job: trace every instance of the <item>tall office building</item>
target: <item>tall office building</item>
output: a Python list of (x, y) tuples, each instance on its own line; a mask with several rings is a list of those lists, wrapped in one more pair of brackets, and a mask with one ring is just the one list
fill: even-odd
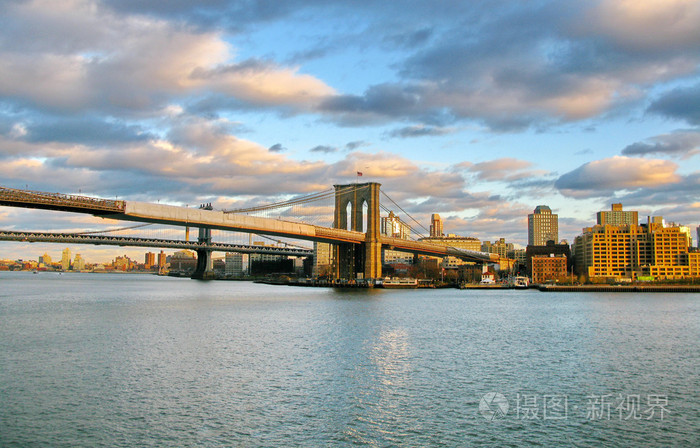
[(700, 225), (696, 228), (697, 238), (697, 247), (700, 248)]
[(85, 261), (82, 257), (81, 254), (77, 253), (74, 260), (73, 265), (73, 270), (77, 271), (81, 271), (85, 269)]
[(333, 262), (333, 249), (330, 244), (321, 242), (314, 242), (313, 246), (314, 248), (314, 261), (312, 269), (312, 277), (325, 277), (332, 274)]
[(162, 249), (158, 255), (158, 264), (159, 270), (161, 270), (165, 269), (167, 262), (167, 257), (163, 250)]
[[(50, 256), (46, 253), (44, 255), (39, 257), (39, 264), (42, 265), (42, 264), (45, 266), (51, 266), (52, 262), (52, 260)], [(699, 226), (698, 231), (700, 234), (700, 228)]]
[(597, 213), (597, 225), (612, 225), (616, 226), (625, 225), (638, 225), (638, 211), (623, 211), (622, 204), (618, 203), (616, 204), (612, 204), (610, 211), (601, 211)]
[(388, 217), (382, 217), (380, 221), (380, 233), (386, 236), (403, 239), (410, 239), (410, 227), (392, 212), (390, 212)]
[(155, 254), (151, 252), (147, 252), (145, 255), (145, 260), (144, 265), (145, 269), (151, 269), (151, 267), (155, 265)]
[(70, 249), (67, 248), (63, 250), (62, 255), (61, 266), (62, 270), (66, 271), (70, 269), (71, 263), (71, 253)]
[(488, 241), (484, 241), (481, 246), (481, 250), (482, 252), (499, 254), (498, 255), (503, 258), (507, 258), (508, 251), (513, 251), (514, 247), (513, 243), (506, 243), (505, 238), (500, 238), (500, 239), (492, 243)]
[(547, 206), (543, 205), (538, 205), (535, 209), (533, 213), (528, 215), (528, 245), (533, 246), (545, 246), (548, 241), (558, 242), (558, 215), (552, 213), (551, 209)]
[(443, 224), (439, 214), (432, 214), (431, 218), (430, 233), (430, 237), (434, 238), (439, 237), (437, 238), (444, 236), (443, 229)]
[(239, 277), (243, 275), (243, 254), (239, 253), (226, 253), (225, 258), (225, 272), (226, 276), (233, 277)]

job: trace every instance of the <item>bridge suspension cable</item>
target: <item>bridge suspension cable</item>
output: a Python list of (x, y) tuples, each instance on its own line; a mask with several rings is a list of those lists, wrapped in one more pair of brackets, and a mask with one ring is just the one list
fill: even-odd
[(75, 235), (85, 235), (103, 233), (109, 233), (140, 228), (153, 225), (153, 223), (147, 223), (131, 226), (118, 228), (99, 230), (90, 231), (72, 232), (68, 234)]
[(254, 234), (255, 236), (266, 239), (272, 241), (273, 241), (279, 244), (283, 244), (287, 246), (295, 247), (303, 249), (309, 249), (309, 247), (297, 244), (292, 243), (285, 241), (277, 239), (264, 235), (258, 234)]
[[(390, 197), (385, 193), (381, 191), (382, 194), (409, 218), (419, 226), (423, 229), (430, 234), (430, 231), (422, 224), (418, 221), (411, 215), (407, 212), (397, 203)], [(414, 228), (409, 225), (410, 229), (418, 234), (421, 234), (421, 232), (417, 232), (415, 228)]]
[(334, 189), (329, 189), (303, 196), (296, 197), (288, 200), (253, 207), (229, 210), (224, 210), (224, 213), (250, 213), (269, 210), (277, 208), (289, 207), (302, 204), (319, 201), (333, 197), (338, 193), (342, 193), (350, 190), (354, 188), (354, 186), (349, 186), (337, 191)]

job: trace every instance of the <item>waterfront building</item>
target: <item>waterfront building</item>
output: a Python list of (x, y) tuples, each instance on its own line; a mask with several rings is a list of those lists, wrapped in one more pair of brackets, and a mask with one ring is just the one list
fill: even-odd
[[(448, 236), (424, 238), (419, 239), (419, 241), (438, 245), (471, 251), (481, 252), (481, 242), (479, 239), (471, 237), (463, 237), (452, 234), (446, 235)], [(448, 256), (443, 259), (443, 268), (453, 268), (468, 263), (456, 257)]]
[[(248, 257), (249, 263), (248, 268), (250, 274), (261, 275), (280, 273), (290, 273), (294, 271), (294, 262), (287, 257), (288, 256), (265, 253), (251, 254)], [(253, 246), (272, 247), (278, 247), (274, 244), (267, 244), (257, 241), (259, 242), (253, 242)]]
[(528, 246), (545, 246), (548, 241), (558, 242), (558, 215), (552, 213), (550, 207), (543, 205), (539, 205), (535, 208), (533, 213), (528, 215)]
[(243, 254), (239, 253), (229, 253), (231, 252), (225, 254), (225, 275), (228, 277), (242, 277), (244, 272), (243, 267)]
[(115, 270), (128, 271), (134, 269), (136, 263), (129, 258), (129, 257), (125, 255), (116, 257), (112, 264)]
[(484, 252), (498, 254), (502, 258), (508, 258), (508, 252), (514, 250), (514, 245), (511, 243), (506, 243), (505, 238), (500, 238), (500, 239), (492, 243), (488, 241), (484, 241), (481, 246), (481, 251)]
[[(286, 256), (266, 253), (259, 253), (255, 254), (249, 254), (249, 264), (267, 262), (279, 262), (288, 258)], [(270, 247), (278, 247), (274, 244), (266, 244), (260, 241), (255, 241), (257, 242), (253, 242), (253, 246)]]
[(514, 260), (514, 264), (518, 267), (515, 268), (519, 270), (522, 269), (526, 269), (527, 263), (526, 249), (512, 249), (507, 252), (507, 258)]
[(432, 214), (431, 218), (430, 233), (430, 238), (439, 238), (444, 236), (443, 229), (443, 224), (441, 218), (439, 214)]
[(194, 272), (196, 268), (197, 258), (195, 251), (185, 250), (181, 250), (174, 253), (170, 258), (170, 271), (173, 271), (183, 273), (189, 273)]
[(697, 239), (697, 247), (700, 248), (700, 225), (698, 225), (696, 229)]
[(409, 265), (413, 264), (414, 255), (410, 253), (387, 249), (382, 248), (382, 264), (393, 265), (401, 264), (404, 265)]
[(689, 262), (690, 255), (688, 250), (691, 246), (690, 228), (683, 226), (674, 225), (667, 227), (657, 225), (650, 226), (651, 242), (650, 246), (651, 250), (651, 257), (653, 261), (648, 270), (643, 269), (643, 273), (656, 278), (667, 279), (676, 279), (700, 275), (697, 271), (693, 272)]
[(617, 226), (607, 225), (598, 225), (583, 229), (583, 233), (576, 238), (574, 245), (576, 272), (591, 279), (629, 279), (634, 280), (640, 277), (652, 277), (656, 279), (678, 279), (700, 276), (698, 265), (699, 252), (689, 252), (691, 241), (689, 227), (674, 225), (666, 226), (661, 216), (648, 220), (647, 224), (639, 225), (630, 224)]
[(145, 259), (144, 266), (146, 270), (151, 269), (151, 267), (155, 265), (155, 254), (151, 252), (147, 252), (145, 255)]
[(166, 268), (166, 259), (167, 259), (166, 255), (162, 249), (158, 255), (158, 266), (160, 272)]
[(610, 211), (601, 211), (597, 213), (597, 225), (613, 225), (617, 226), (630, 224), (634, 225), (638, 224), (638, 211), (623, 211), (622, 203), (612, 204)]
[(541, 256), (551, 257), (560, 256), (564, 256), (569, 264), (570, 265), (572, 261), (571, 249), (568, 244), (557, 244), (550, 240), (547, 244), (542, 246), (528, 245), (526, 249), (526, 267), (528, 276), (532, 276), (533, 272), (533, 268), (532, 261), (534, 257)]
[(532, 266), (532, 272), (531, 276), (533, 284), (542, 284), (551, 281), (556, 281), (568, 275), (568, 261), (566, 255), (561, 254), (557, 255), (552, 254), (550, 255), (539, 255), (533, 256), (531, 260)]
[(393, 211), (389, 213), (388, 217), (380, 217), (380, 232), (382, 235), (395, 238), (406, 239), (410, 239), (410, 227), (396, 216)]
[(314, 242), (314, 260), (312, 268), (312, 277), (326, 277), (332, 274), (332, 270), (333, 259), (332, 252), (332, 246), (328, 243)]
[(69, 270), (71, 266), (71, 252), (69, 248), (67, 248), (63, 250), (62, 254), (61, 265), (61, 269), (65, 271)]
[(43, 254), (45, 255), (39, 257), (39, 265), (42, 267), (50, 267), (52, 263), (52, 260), (48, 253)]
[(76, 253), (73, 263), (73, 270), (77, 271), (81, 271), (85, 270), (85, 261), (79, 253)]

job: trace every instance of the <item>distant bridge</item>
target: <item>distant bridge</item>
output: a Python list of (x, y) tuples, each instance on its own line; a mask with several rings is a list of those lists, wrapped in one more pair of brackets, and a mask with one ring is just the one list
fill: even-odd
[(175, 249), (201, 250), (244, 253), (249, 254), (264, 254), (294, 256), (304, 257), (313, 255), (313, 250), (289, 247), (232, 244), (224, 243), (143, 238), (94, 235), (87, 235), (71, 233), (26, 232), (0, 231), (0, 241), (60, 243), (103, 245), (138, 247), (147, 247)]
[[(361, 273), (366, 278), (381, 278), (381, 250), (385, 248), (411, 253), (438, 257), (453, 256), (469, 261), (499, 263), (499, 255), (442, 246), (424, 242), (388, 237), (380, 233), (380, 223), (379, 184), (370, 182), (362, 184), (334, 185), (334, 192), (328, 193), (335, 197), (333, 228), (278, 219), (264, 218), (242, 214), (250, 210), (240, 210), (231, 212), (215, 211), (210, 207), (198, 209), (141, 202), (110, 200), (81, 196), (23, 190), (0, 187), (0, 205), (89, 214), (112, 219), (199, 228), (199, 245), (196, 249), (199, 257), (198, 272), (205, 270), (212, 250), (217, 250), (211, 240), (211, 229), (269, 235), (334, 244), (335, 277), (352, 278)], [(282, 203), (258, 207), (253, 210), (270, 209), (281, 204), (285, 206), (316, 200), (328, 194), (320, 193)], [(367, 210), (365, 217), (363, 207)]]

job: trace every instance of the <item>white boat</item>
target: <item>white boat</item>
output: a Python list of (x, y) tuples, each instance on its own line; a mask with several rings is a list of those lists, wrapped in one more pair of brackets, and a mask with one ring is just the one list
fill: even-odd
[(410, 289), (418, 287), (418, 280), (414, 278), (390, 278), (386, 277), (383, 281), (381, 286), (384, 288), (395, 289)]
[(512, 287), (517, 288), (528, 288), (529, 286), (529, 278), (527, 277), (522, 277), (518, 276), (520, 277), (514, 277), (512, 281)]

